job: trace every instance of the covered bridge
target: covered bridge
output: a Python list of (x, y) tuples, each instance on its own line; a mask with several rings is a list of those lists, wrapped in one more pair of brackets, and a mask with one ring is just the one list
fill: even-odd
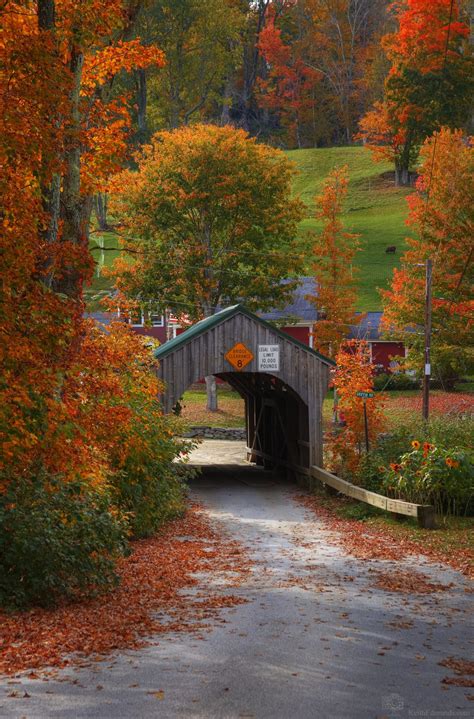
[(247, 439), (247, 459), (267, 467), (284, 467), (307, 470), (313, 465), (322, 467), (322, 402), (327, 391), (332, 361), (261, 319), (241, 305), (235, 305), (221, 311), (197, 323), (181, 334), (158, 348), (155, 355), (160, 361), (158, 376), (166, 383), (162, 400), (165, 411), (169, 413), (191, 385), (206, 376), (213, 375), (222, 379), (238, 392), (245, 400)]

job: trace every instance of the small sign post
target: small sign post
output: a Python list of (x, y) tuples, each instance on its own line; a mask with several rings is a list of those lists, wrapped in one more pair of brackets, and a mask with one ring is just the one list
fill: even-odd
[(280, 369), (280, 345), (258, 345), (258, 370), (262, 372), (278, 372)]
[(374, 397), (374, 392), (358, 391), (356, 393), (357, 397), (363, 398), (364, 421), (365, 435), (366, 452), (369, 453), (369, 444), (368, 423), (366, 403), (366, 399)]

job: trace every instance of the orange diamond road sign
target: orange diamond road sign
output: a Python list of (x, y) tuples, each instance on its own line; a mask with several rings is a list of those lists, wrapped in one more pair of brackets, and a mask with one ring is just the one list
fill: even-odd
[(225, 354), (225, 358), (237, 371), (241, 371), (246, 366), (254, 359), (253, 353), (242, 343), (237, 343)]

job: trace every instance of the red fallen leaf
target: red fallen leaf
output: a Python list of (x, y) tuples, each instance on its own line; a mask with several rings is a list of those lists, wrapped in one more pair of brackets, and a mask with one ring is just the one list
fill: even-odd
[(344, 547), (347, 552), (358, 558), (365, 559), (381, 559), (398, 560), (410, 555), (423, 555), (435, 561), (439, 561), (456, 569), (468, 577), (474, 576), (474, 561), (472, 549), (472, 534), (469, 528), (455, 532), (456, 551), (452, 551), (452, 546), (446, 546), (445, 539), (451, 530), (436, 531), (419, 530), (401, 525), (392, 525), (376, 519), (362, 523), (358, 520), (343, 518), (336, 513), (344, 500), (305, 494), (296, 496), (296, 500), (303, 506), (311, 511), (319, 518), (323, 520), (326, 527), (331, 533), (327, 540)]
[(449, 590), (454, 584), (444, 584), (432, 582), (426, 574), (413, 570), (399, 570), (393, 569), (389, 572), (374, 571), (376, 579), (375, 586), (388, 591), (410, 594), (427, 594)]
[(164, 691), (162, 690), (158, 690), (156, 691), (151, 691), (147, 692), (148, 695), (152, 695), (153, 696), (157, 699), (162, 700), (164, 699)]
[[(206, 618), (215, 618), (221, 608), (244, 603), (245, 599), (232, 594), (233, 587), (238, 587), (249, 571), (249, 560), (240, 544), (232, 540), (211, 526), (210, 521), (198, 506), (194, 504), (183, 517), (172, 522), (157, 536), (134, 542), (132, 555), (122, 560), (118, 568), (122, 581), (116, 590), (104, 596), (71, 604), (65, 603), (52, 610), (32, 609), (26, 612), (9, 614), (0, 611), (0, 623), (3, 643), (0, 652), (0, 673), (12, 675), (20, 671), (51, 667), (58, 668), (73, 664), (81, 665), (87, 656), (87, 664), (103, 661), (112, 650), (131, 649), (145, 645), (151, 635), (176, 631), (197, 632), (206, 626), (200, 618), (197, 622), (195, 617), (202, 609), (202, 600), (186, 589), (192, 589), (199, 584), (194, 574), (204, 570), (208, 559), (206, 549), (210, 547), (216, 550), (212, 559), (213, 572), (232, 572), (231, 578), (225, 575), (227, 583), (223, 589), (212, 591), (206, 597)], [(183, 536), (190, 537), (189, 541), (183, 542), (178, 539)], [(159, 611), (168, 617), (160, 622)]]
[(474, 661), (465, 660), (453, 657), (449, 657), (439, 662), (439, 666), (447, 667), (451, 669), (456, 673), (460, 675), (474, 675)]
[(474, 687), (474, 679), (471, 679), (463, 677), (446, 677), (442, 679), (442, 683), (448, 685), (460, 686), (465, 687), (470, 687), (468, 688)]

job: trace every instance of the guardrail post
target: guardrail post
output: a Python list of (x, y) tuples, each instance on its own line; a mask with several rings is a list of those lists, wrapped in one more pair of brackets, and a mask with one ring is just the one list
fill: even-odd
[(436, 529), (436, 525), (435, 512), (434, 507), (430, 506), (419, 506), (417, 509), (417, 515), (418, 523), (421, 528), (430, 529)]

